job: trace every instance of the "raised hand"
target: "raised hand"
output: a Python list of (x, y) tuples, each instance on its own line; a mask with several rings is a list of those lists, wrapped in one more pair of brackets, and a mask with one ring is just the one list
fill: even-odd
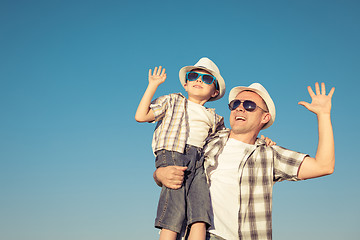
[(166, 78), (165, 68), (161, 69), (163, 68), (160, 66), (155, 68), (153, 72), (153, 74), (151, 69), (149, 69), (149, 74), (148, 76), (149, 80), (149, 84), (153, 84), (157, 86), (158, 86), (164, 82)]
[(331, 108), (331, 99), (335, 90), (334, 86), (330, 91), (328, 95), (326, 95), (325, 83), (321, 83), (321, 92), (320, 90), (319, 83), (315, 83), (315, 94), (314, 92), (310, 86), (308, 86), (308, 90), (309, 94), (312, 99), (312, 103), (306, 103), (308, 102), (301, 101), (297, 104), (302, 105), (305, 107), (310, 111), (318, 115), (321, 114), (330, 114)]
[(147, 88), (140, 102), (135, 115), (135, 120), (139, 122), (150, 122), (155, 120), (155, 116), (153, 111), (150, 107), (151, 101), (159, 85), (163, 83), (165, 81), (166, 77), (165, 68), (163, 70), (161, 66), (159, 68), (155, 67), (153, 74), (152, 73), (151, 69), (149, 69), (149, 76), (148, 74), (149, 83)]
[(326, 175), (332, 174), (334, 170), (335, 161), (334, 140), (333, 131), (331, 121), (331, 101), (335, 88), (331, 89), (328, 95), (326, 95), (325, 83), (321, 83), (321, 91), (318, 82), (315, 85), (315, 94), (309, 85), (308, 91), (312, 99), (311, 103), (301, 101), (299, 104), (305, 106), (309, 110), (317, 115), (318, 125), (318, 133), (319, 137), (316, 155), (314, 159), (308, 156), (307, 156), (302, 163), (298, 172), (298, 178), (303, 179), (315, 178)]

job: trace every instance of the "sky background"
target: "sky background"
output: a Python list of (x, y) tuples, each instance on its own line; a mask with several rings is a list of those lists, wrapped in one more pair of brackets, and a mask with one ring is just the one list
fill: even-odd
[(262, 132), (282, 146), (315, 156), (317, 145), (317, 125), (316, 116), (297, 103), (302, 100), (311, 101), (306, 88), (324, 80), (328, 91), (334, 86), (332, 115), (336, 152), (336, 169), (332, 176), (298, 182), (284, 182), (275, 184), (273, 196), (273, 236), (275, 240), (358, 239), (360, 234), (360, 200), (359, 175), (360, 161), (354, 140), (359, 136), (358, 120), (360, 116), (355, 96), (359, 96), (360, 81), (360, 2), (355, 0), (315, 0), (195, 1), (156, 0), (150, 1), (35, 1), (20, 1), (0, 0), (0, 240), (83, 240), (158, 239), (158, 232), (153, 226), (160, 189), (153, 182), (154, 157), (150, 148), (154, 124), (136, 122), (133, 116), (147, 84), (148, 69), (161, 65), (167, 69), (167, 81), (159, 87), (155, 97), (174, 92), (185, 93), (178, 79), (178, 72), (181, 67), (194, 64), (203, 56), (209, 57), (217, 64), (226, 83), (227, 91), (222, 99), (204, 105), (217, 108), (217, 113), (225, 117), (225, 123), (229, 128), (227, 99), (230, 89), (236, 86), (247, 86), (254, 82), (260, 82), (266, 87), (275, 102), (277, 113), (274, 125)]

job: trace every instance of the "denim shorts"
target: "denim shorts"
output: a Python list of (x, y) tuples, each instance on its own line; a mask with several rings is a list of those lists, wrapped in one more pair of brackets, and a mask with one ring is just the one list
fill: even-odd
[(174, 165), (179, 166), (187, 166), (184, 177), (184, 181), (181, 188), (175, 190), (167, 188), (163, 186), (160, 196), (155, 223), (155, 227), (162, 229), (163, 228), (179, 233), (185, 220), (188, 227), (195, 222), (204, 222), (210, 227), (210, 195), (204, 171), (203, 164), (202, 149), (194, 146), (186, 145), (185, 150), (183, 154), (173, 151), (161, 150), (156, 153), (156, 168)]

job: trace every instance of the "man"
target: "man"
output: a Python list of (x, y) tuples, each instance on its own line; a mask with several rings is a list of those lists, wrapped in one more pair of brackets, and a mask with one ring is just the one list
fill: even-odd
[[(208, 239), (212, 240), (225, 239), (272, 239), (271, 211), (272, 191), (273, 183), (285, 180), (294, 181), (319, 177), (333, 173), (335, 161), (333, 132), (330, 115), (331, 105), (331, 99), (334, 92), (334, 87), (326, 96), (325, 84), (315, 84), (315, 94), (309, 86), (308, 91), (312, 99), (312, 103), (298, 102), (309, 110), (315, 113), (318, 119), (319, 139), (316, 157), (312, 158), (307, 155), (285, 149), (278, 146), (267, 147), (262, 139), (257, 138), (260, 131), (271, 126), (275, 119), (275, 106), (270, 96), (264, 87), (256, 82), (248, 87), (236, 87), (232, 89), (229, 95), (230, 120), (231, 130), (219, 131), (215, 137), (209, 140), (204, 150), (205, 158), (204, 164), (208, 180), (213, 210), (213, 220)], [(177, 167), (159, 169), (154, 173), (154, 177), (157, 182), (171, 188), (176, 188), (181, 185), (185, 169)]]

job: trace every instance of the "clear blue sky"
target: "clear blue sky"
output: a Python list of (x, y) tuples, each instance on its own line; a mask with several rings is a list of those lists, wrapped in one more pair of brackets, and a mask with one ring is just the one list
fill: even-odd
[(317, 143), (317, 129), (316, 116), (297, 104), (299, 100), (311, 101), (305, 87), (319, 81), (325, 81), (329, 91), (332, 86), (336, 87), (333, 102), (332, 116), (336, 147), (336, 168), (333, 175), (317, 179), (294, 183), (290, 182), (276, 184), (274, 188), (273, 209), (273, 235), (276, 240), (355, 239), (359, 237), (360, 193), (358, 182), (360, 159), (357, 153), (356, 140), (359, 135), (358, 120), (360, 116), (355, 97), (359, 95), (360, 81), (360, 1), (339, 0), (297, 1), (282, 0), (264, 1), (177, 1), (171, 0), (151, 1), (19, 1), (1, 0), (0, 6), (0, 240), (83, 240), (158, 239), (158, 231), (153, 227), (159, 189), (153, 182), (154, 158), (150, 148), (154, 125), (135, 123), (134, 113), (147, 84), (148, 69), (158, 65), (166, 66), (168, 78), (155, 95), (159, 96), (172, 92), (184, 92), (178, 79), (178, 71), (182, 66), (193, 65), (200, 57), (207, 56), (218, 65), (226, 82), (227, 90), (225, 97), (218, 101), (206, 104), (225, 117), (228, 126), (227, 96), (232, 87), (259, 82), (264, 85), (272, 96), (277, 108), (276, 123), (263, 133), (282, 146), (315, 156)]

